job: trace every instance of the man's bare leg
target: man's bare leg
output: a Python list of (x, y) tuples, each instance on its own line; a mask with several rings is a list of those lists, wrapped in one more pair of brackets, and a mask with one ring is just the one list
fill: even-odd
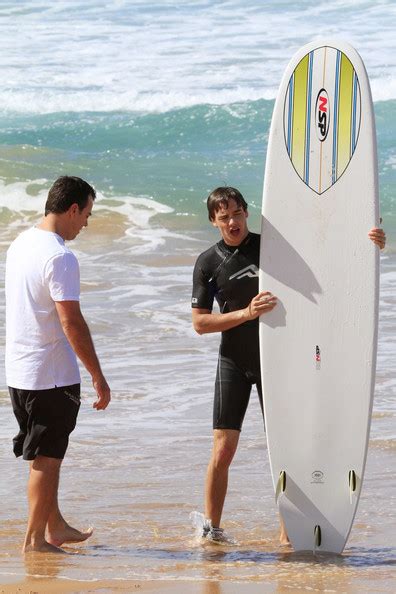
[(50, 511), (53, 505), (56, 500), (59, 481), (59, 473), (62, 460), (43, 456), (37, 456), (31, 463), (28, 484), (28, 492), (29, 514), (27, 530), (23, 547), (23, 552), (36, 551), (62, 553), (62, 549), (46, 541), (45, 536), (46, 527)]
[(279, 538), (280, 540), (280, 544), (283, 546), (290, 545), (290, 542), (282, 516), (280, 514), (280, 534)]
[(214, 433), (213, 449), (207, 472), (205, 494), (205, 517), (211, 520), (213, 527), (220, 527), (220, 523), (228, 484), (228, 471), (237, 448), (240, 432), (236, 430), (228, 430), (216, 429)]
[[(211, 520), (214, 527), (220, 527), (221, 518), (228, 484), (228, 471), (238, 446), (240, 432), (233, 430), (214, 430), (214, 438), (212, 454), (208, 467), (207, 472), (205, 496), (205, 517)], [(280, 541), (281, 545), (289, 545), (290, 543), (282, 516), (280, 516)]]

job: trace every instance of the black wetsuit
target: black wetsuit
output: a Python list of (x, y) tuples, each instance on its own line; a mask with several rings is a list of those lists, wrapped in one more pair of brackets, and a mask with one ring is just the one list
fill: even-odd
[[(192, 307), (212, 311), (214, 299), (218, 302), (221, 314), (242, 309), (248, 306), (254, 296), (258, 295), (258, 276), (260, 236), (250, 232), (243, 242), (237, 247), (229, 246), (222, 240), (199, 256), (194, 269), (193, 282)], [(240, 430), (248, 404), (252, 385), (256, 383), (262, 407), (259, 347), (258, 318), (239, 325), (222, 333), (217, 371), (213, 417), (213, 428), (218, 429), (233, 429)]]

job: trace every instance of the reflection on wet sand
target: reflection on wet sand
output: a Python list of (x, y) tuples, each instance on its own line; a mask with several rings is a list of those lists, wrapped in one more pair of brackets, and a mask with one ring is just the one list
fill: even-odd
[(40, 553), (31, 552), (23, 555), (23, 559), (25, 567), (26, 576), (44, 578), (53, 578), (58, 576), (61, 571), (65, 568), (65, 557), (67, 553), (64, 555)]

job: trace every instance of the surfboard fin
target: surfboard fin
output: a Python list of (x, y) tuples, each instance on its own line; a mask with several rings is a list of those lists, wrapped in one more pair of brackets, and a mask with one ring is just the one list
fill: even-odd
[(316, 525), (314, 529), (314, 548), (313, 552), (315, 553), (316, 549), (321, 546), (321, 539), (322, 541), (321, 533), (321, 529), (319, 525)]
[(349, 485), (350, 503), (352, 504), (353, 497), (352, 497), (354, 492), (356, 491), (357, 485), (357, 479), (356, 474), (354, 470), (350, 470), (352, 471), (349, 471)]
[(286, 473), (285, 471), (281, 471), (279, 475), (279, 476), (276, 488), (275, 498), (276, 504), (281, 493), (284, 493), (286, 488)]

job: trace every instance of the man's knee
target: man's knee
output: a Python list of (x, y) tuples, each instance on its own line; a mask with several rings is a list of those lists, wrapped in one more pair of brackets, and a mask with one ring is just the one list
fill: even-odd
[(239, 436), (239, 432), (234, 432), (233, 430), (232, 434), (218, 435), (215, 434), (212, 458), (212, 464), (214, 468), (218, 470), (227, 469), (231, 464), (237, 448)]
[(216, 449), (213, 453), (212, 462), (213, 460), (213, 466), (218, 470), (225, 469), (229, 467), (233, 459), (235, 452), (235, 448), (225, 445)]

